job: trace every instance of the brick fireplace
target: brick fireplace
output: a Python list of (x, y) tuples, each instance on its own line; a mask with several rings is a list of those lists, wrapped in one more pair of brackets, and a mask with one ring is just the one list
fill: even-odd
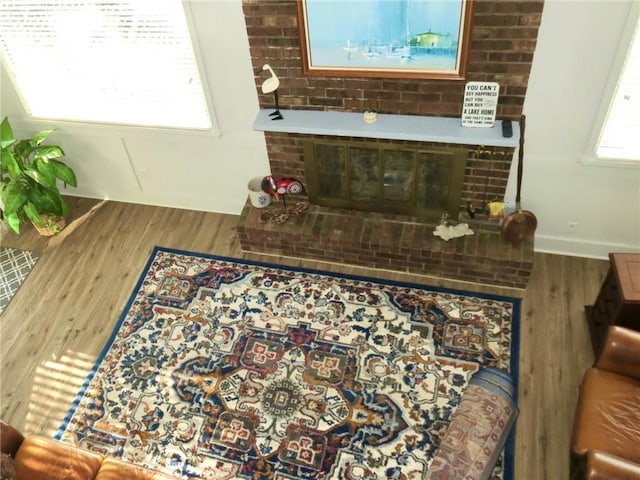
[[(533, 240), (514, 247), (502, 240), (497, 222), (489, 220), (481, 210), (471, 219), (467, 209), (480, 210), (488, 200), (504, 197), (514, 151), (512, 147), (478, 145), (465, 145), (468, 153), (460, 201), (460, 220), (468, 223), (476, 234), (445, 242), (432, 235), (438, 221), (408, 216), (354, 211), (313, 205), (282, 223), (265, 220), (265, 212), (246, 205), (238, 225), (238, 232), (243, 250), (410, 272), (474, 282), (520, 288), (526, 287), (533, 260)], [(311, 77), (303, 75), (295, 0), (243, 0), (243, 6), (254, 70), (268, 62), (281, 78), (279, 93), (281, 108), (286, 117), (286, 110), (358, 112), (371, 107), (384, 114), (447, 117), (460, 117), (465, 81), (376, 78)], [(540, 0), (511, 2), (486, 0), (475, 3), (473, 25), (466, 81), (494, 81), (500, 83), (500, 96), (497, 118), (517, 120), (521, 114), (543, 6)], [(309, 134), (267, 131), (265, 136), (271, 172), (276, 177), (295, 177), (306, 183), (304, 146)], [(272, 96), (259, 94), (261, 108), (271, 108)], [(286, 199), (289, 206), (306, 201), (305, 196)], [(399, 146), (415, 144), (411, 141), (390, 140)], [(277, 203), (271, 210), (284, 208)], [(330, 141), (334, 137), (318, 135)], [(262, 79), (256, 78), (257, 88)]]

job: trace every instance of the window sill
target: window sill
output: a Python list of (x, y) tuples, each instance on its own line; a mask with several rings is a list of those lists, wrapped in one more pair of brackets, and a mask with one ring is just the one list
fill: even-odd
[(583, 165), (591, 167), (623, 168), (630, 168), (635, 169), (640, 168), (640, 160), (626, 159), (607, 158), (603, 158), (595, 156), (584, 156), (578, 161)]
[(497, 121), (492, 128), (476, 128), (462, 127), (460, 118), (378, 114), (376, 123), (368, 124), (363, 122), (361, 113), (299, 110), (281, 110), (283, 120), (272, 120), (269, 116), (273, 109), (261, 109), (254, 123), (254, 129), (258, 131), (369, 138), (474, 145), (505, 147), (517, 147), (519, 140), (519, 122), (512, 122), (513, 136), (509, 138), (502, 137), (501, 122)]

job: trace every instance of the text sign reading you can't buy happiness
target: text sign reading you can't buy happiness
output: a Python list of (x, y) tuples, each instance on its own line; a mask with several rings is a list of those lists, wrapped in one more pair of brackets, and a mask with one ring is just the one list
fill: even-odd
[(462, 118), (462, 127), (491, 127), (495, 124), (495, 119), (499, 93), (499, 84), (495, 82), (467, 82), (465, 90)]

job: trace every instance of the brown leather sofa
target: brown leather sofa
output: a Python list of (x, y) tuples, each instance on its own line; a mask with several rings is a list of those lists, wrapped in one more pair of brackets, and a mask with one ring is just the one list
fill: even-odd
[(608, 330), (604, 346), (593, 367), (588, 370), (583, 377), (576, 409), (571, 449), (571, 479), (604, 480), (640, 480), (640, 332), (617, 326), (610, 326)]
[(2, 480), (14, 478), (18, 480), (167, 480), (177, 480), (174, 477), (85, 450), (60, 443), (47, 438), (36, 436), (25, 436), (13, 427), (0, 421), (0, 446), (2, 454)]

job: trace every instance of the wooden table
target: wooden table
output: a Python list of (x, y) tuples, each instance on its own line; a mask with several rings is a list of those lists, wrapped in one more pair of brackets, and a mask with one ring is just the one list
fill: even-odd
[(624, 253), (610, 253), (609, 257), (611, 266), (603, 283), (599, 293), (593, 305), (585, 306), (594, 354), (598, 355), (608, 327), (612, 325), (618, 325), (633, 329), (640, 330), (640, 254)]

